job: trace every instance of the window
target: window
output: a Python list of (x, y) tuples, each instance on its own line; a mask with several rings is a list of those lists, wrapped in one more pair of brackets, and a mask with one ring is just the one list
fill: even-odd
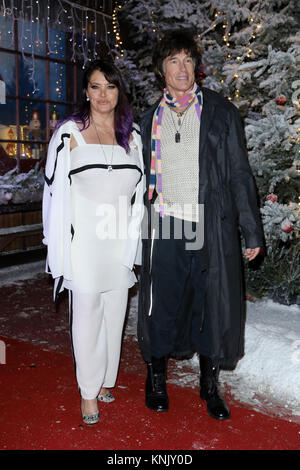
[[(5, 85), (5, 97), (1, 94), (0, 105), (0, 155), (21, 161), (31, 159), (32, 163), (45, 157), (48, 143), (57, 120), (63, 118), (72, 111), (79, 97), (81, 80), (82, 74), (82, 62), (78, 57), (74, 63), (74, 41), (77, 41), (77, 50), (86, 46), (86, 53), (93, 58), (97, 46), (101, 57), (101, 45), (105, 47), (105, 54), (109, 50), (107, 42), (96, 39), (96, 32), (102, 20), (95, 16), (104, 12), (103, 5), (105, 3), (109, 13), (105, 15), (105, 31), (110, 29), (109, 17), (111, 12), (111, 2), (88, 2), (65, 2), (66, 9), (60, 9), (64, 2), (60, 0), (55, 8), (51, 1), (52, 15), (52, 23), (40, 20), (33, 11), (38, 8), (50, 9), (50, 1), (36, 2), (23, 0), (20, 4), (23, 9), (23, 13), (16, 9), (14, 15), (0, 15), (0, 94)], [(80, 17), (86, 26), (86, 35), (68, 26), (67, 22), (71, 15), (73, 20)], [(90, 7), (86, 12), (79, 4)], [(24, 16), (25, 7), (30, 12)], [(91, 10), (97, 4), (98, 10)]]

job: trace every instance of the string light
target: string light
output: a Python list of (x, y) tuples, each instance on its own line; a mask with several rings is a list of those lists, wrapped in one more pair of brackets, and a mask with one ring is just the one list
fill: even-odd
[[(10, 14), (12, 18), (12, 24), (11, 31), (7, 32), (11, 35), (12, 45), (14, 40), (14, 9), (20, 25), (19, 33), (20, 49), (24, 62), (28, 64), (27, 68), (31, 71), (30, 80), (32, 83), (33, 93), (37, 93), (39, 90), (37, 86), (37, 79), (35, 75), (36, 66), (35, 61), (35, 54), (40, 52), (43, 45), (48, 56), (58, 55), (57, 48), (51, 44), (51, 26), (58, 30), (57, 25), (64, 25), (64, 30), (67, 30), (67, 39), (71, 47), (72, 52), (71, 57), (71, 62), (82, 61), (85, 67), (87, 62), (98, 55), (97, 51), (100, 41), (104, 41), (110, 50), (108, 38), (112, 15), (103, 12), (103, 4), (98, 10), (80, 5), (69, 0), (58, 0), (55, 2), (35, 0), (22, 0), (16, 9), (14, 0), (3, 0), (3, 5), (0, 13), (4, 16)], [(116, 19), (115, 37), (117, 45), (123, 55), (122, 43), (118, 27), (118, 23)], [(47, 28), (48, 40), (44, 45), (40, 37), (40, 32), (42, 28)], [(76, 35), (82, 35), (82, 40), (80, 45), (76, 43)], [(115, 17), (117, 10), (121, 5), (115, 8)], [(97, 24), (103, 26), (97, 28)], [(41, 24), (43, 18), (45, 23)], [(93, 50), (89, 47), (92, 46)]]
[(112, 14), (112, 18), (113, 32), (115, 33), (115, 37), (116, 41), (115, 48), (117, 54), (116, 57), (117, 60), (124, 55), (123, 42), (121, 41), (120, 30), (118, 19), (118, 11), (121, 10), (122, 6), (119, 2), (118, 6), (117, 4), (114, 9)]
[[(253, 58), (254, 54), (252, 42), (256, 40), (257, 36), (261, 31), (262, 25), (253, 15), (249, 19), (249, 37), (248, 42), (245, 47), (243, 53), (240, 53), (235, 57), (235, 53), (231, 48), (231, 34), (230, 30), (231, 26), (229, 22), (225, 13), (221, 11), (217, 11), (214, 15), (215, 20), (209, 29), (204, 32), (206, 34), (210, 30), (214, 30), (218, 23), (222, 29), (222, 39), (226, 47), (225, 51), (227, 59), (231, 59), (229, 61), (232, 65), (234, 58), (238, 63), (238, 65), (232, 76), (232, 78), (236, 80), (236, 88), (234, 92), (234, 98), (239, 101), (240, 97), (240, 89), (242, 77), (238, 72), (239, 68), (243, 63), (245, 59)], [(220, 83), (224, 84), (224, 80), (222, 76), (219, 76)], [(232, 96), (227, 99), (232, 100)]]

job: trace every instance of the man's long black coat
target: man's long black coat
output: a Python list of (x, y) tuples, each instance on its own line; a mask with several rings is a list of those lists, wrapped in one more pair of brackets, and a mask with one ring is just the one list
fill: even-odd
[[(199, 333), (199, 345), (191, 345), (189, 341), (189, 327), (191, 323), (193, 293), (191, 285), (187, 282), (185, 298), (178, 314), (178, 341), (172, 355), (179, 356), (192, 354), (196, 350), (202, 354), (212, 357), (215, 363), (232, 367), (244, 353), (244, 334), (245, 308), (243, 284), (240, 231), (245, 240), (247, 249), (263, 246), (263, 235), (254, 180), (247, 158), (243, 130), (239, 114), (235, 106), (215, 92), (203, 87), (203, 105), (200, 129), (199, 160), (199, 204), (204, 204), (205, 238), (203, 252), (204, 265), (207, 269), (207, 278), (203, 328)], [(149, 326), (151, 317), (149, 317), (151, 276), (150, 269), (150, 255), (151, 239), (144, 236), (139, 298), (138, 329), (138, 340), (145, 362), (151, 361), (151, 347), (149, 339)], [(149, 184), (151, 157), (151, 135), (153, 115), (158, 102), (142, 114), (140, 123), (143, 146), (147, 188)], [(145, 204), (148, 210), (146, 216), (150, 227), (150, 204), (145, 193)]]

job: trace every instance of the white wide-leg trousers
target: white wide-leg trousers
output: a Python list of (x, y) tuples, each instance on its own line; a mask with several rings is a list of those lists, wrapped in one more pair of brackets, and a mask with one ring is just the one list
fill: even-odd
[(69, 291), (70, 315), (70, 329), (74, 359), (76, 376), (80, 392), (82, 398), (87, 399), (93, 399), (97, 397), (101, 387), (109, 388), (114, 387), (117, 377), (120, 359), (121, 342), (125, 316), (128, 299), (128, 289), (109, 291), (102, 293), (91, 294)]

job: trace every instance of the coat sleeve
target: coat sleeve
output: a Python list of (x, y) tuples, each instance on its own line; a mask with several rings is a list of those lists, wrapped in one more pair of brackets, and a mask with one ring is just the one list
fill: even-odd
[(43, 222), (43, 242), (47, 247), (47, 261), (46, 272), (50, 273), (55, 280), (63, 276), (68, 278), (70, 270), (69, 268), (67, 240), (66, 233), (66, 226), (69, 222), (68, 205), (66, 198), (66, 188), (68, 188), (68, 182), (66, 177), (68, 156), (70, 149), (70, 133), (63, 124), (55, 133), (52, 137), (49, 144), (45, 172), (45, 180), (43, 196), (43, 206), (42, 210)]
[(47, 245), (49, 244), (50, 218), (53, 188), (54, 181), (56, 168), (56, 150), (58, 146), (59, 136), (59, 131), (53, 135), (49, 143), (46, 163), (45, 170), (45, 180), (43, 194), (42, 212), (43, 224), (43, 244)]
[(230, 109), (229, 117), (227, 143), (226, 153), (230, 160), (230, 185), (238, 215), (238, 219), (241, 230), (246, 243), (247, 248), (263, 247), (263, 236), (262, 225), (257, 200), (257, 193), (253, 175), (248, 161), (245, 143), (243, 128), (239, 113), (233, 105)]

